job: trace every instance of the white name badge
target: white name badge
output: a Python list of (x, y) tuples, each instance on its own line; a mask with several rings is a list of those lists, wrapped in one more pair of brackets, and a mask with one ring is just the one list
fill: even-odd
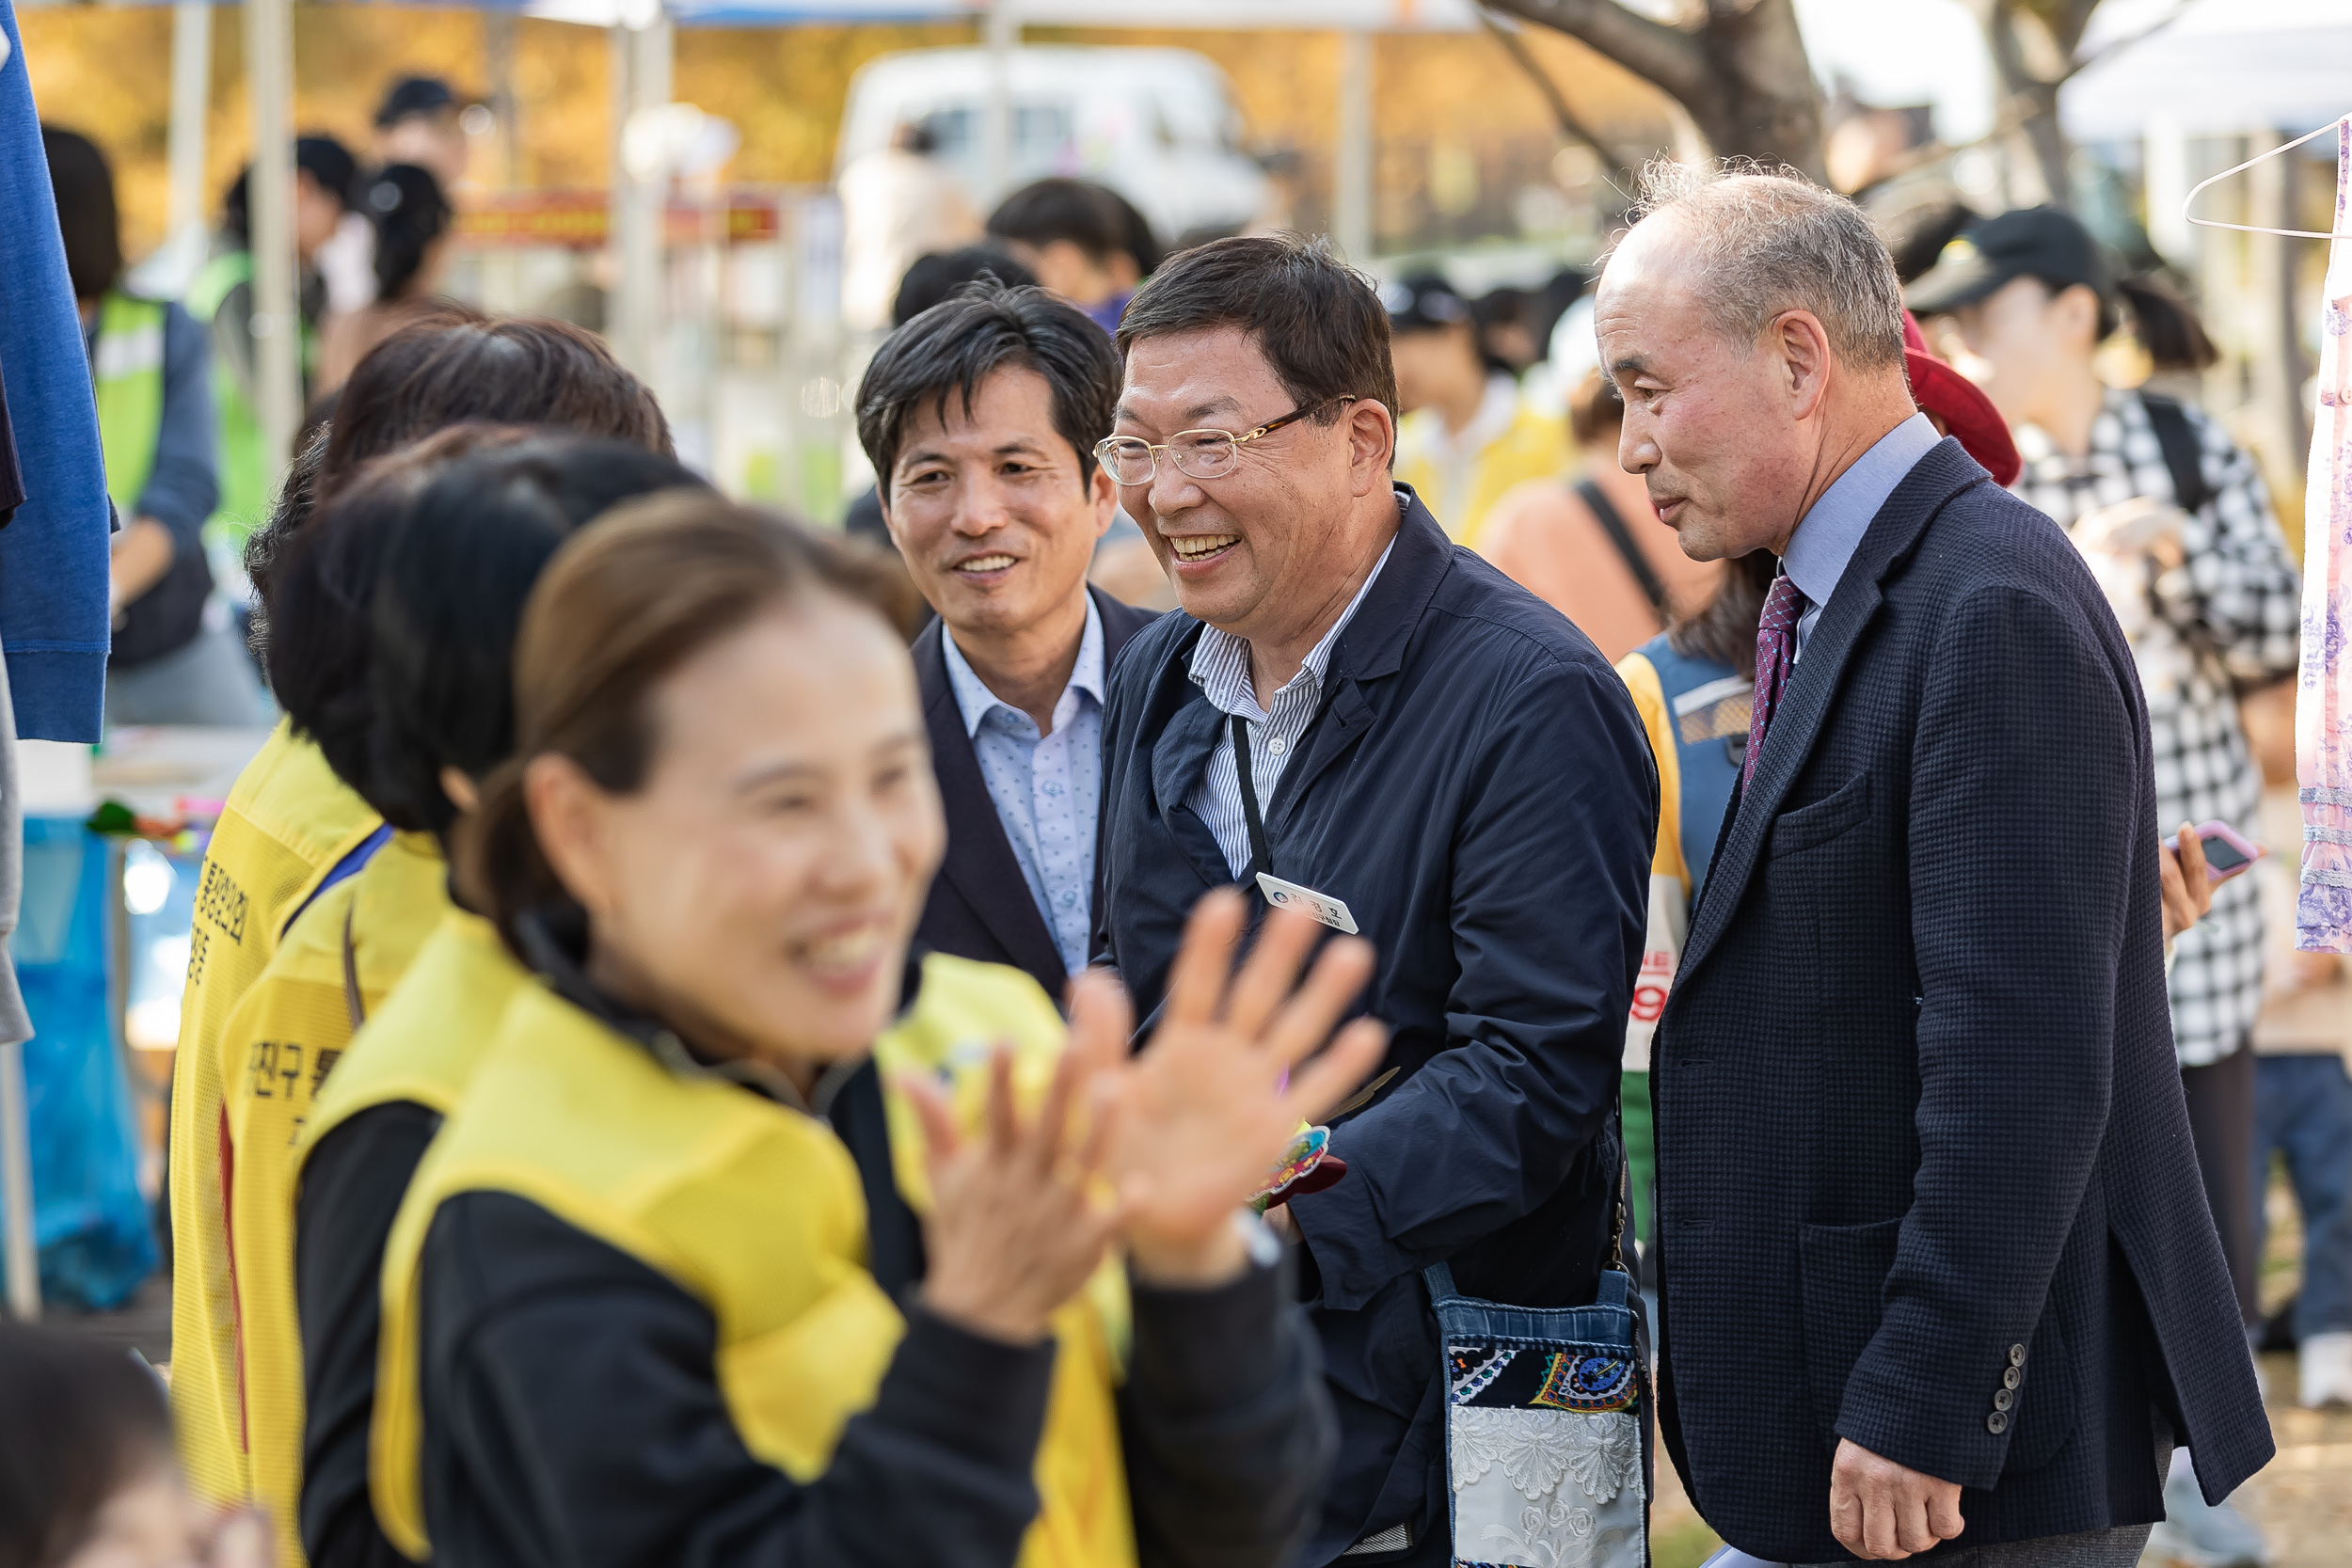
[(1277, 908), (1295, 909), (1307, 913), (1327, 926), (1348, 934), (1358, 934), (1359, 928), (1346, 904), (1342, 900), (1295, 883), (1260, 872), (1257, 881), (1268, 904)]

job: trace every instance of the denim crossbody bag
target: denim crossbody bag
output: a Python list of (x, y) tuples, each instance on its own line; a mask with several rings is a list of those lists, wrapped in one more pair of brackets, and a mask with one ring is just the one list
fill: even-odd
[(1624, 1212), (1621, 1196), (1611, 1267), (1601, 1270), (1593, 1306), (1538, 1309), (1461, 1296), (1443, 1261), (1422, 1270), (1440, 1331), (1447, 1395), (1446, 1432), (1452, 1557), (1456, 1568), (1645, 1568), (1647, 1505), (1639, 1404), (1645, 1379), (1637, 1347), (1636, 1314), (1620, 1251)]

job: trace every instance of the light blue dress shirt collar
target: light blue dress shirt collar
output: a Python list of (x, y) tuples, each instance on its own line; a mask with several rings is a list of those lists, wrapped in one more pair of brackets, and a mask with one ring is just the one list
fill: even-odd
[(943, 634), (943, 655), (985, 788), (1033, 899), (1067, 971), (1084, 968), (1090, 938), (1094, 856), (1099, 800), (1102, 711), (1105, 684), (1104, 636), (1098, 609), (1089, 594), (1078, 656), (1071, 679), (1053, 705), (1050, 734), (1041, 735), (1033, 718), (995, 696), (970, 667), (950, 631)]
[[(1098, 706), (1104, 701), (1105, 673), (1103, 628), (1098, 608), (1090, 592), (1086, 595), (1086, 616), (1077, 660), (1067, 688), (1057, 703), (1054, 717), (1057, 731), (1067, 721), (1063, 707), (1076, 691), (1091, 696)], [(948, 678), (969, 737), (977, 736), (981, 724), (993, 708), (1002, 706), (1012, 712), (1011, 705), (996, 696), (974, 672), (958, 646), (952, 629), (943, 626), (942, 644)]]
[(1830, 485), (1799, 523), (1783, 561), (1783, 569), (1809, 603), (1796, 628), (1799, 657), (1815, 623), (1834, 594), (1870, 523), (1904, 477), (1942, 439), (1925, 414), (1916, 412), (1876, 441)]

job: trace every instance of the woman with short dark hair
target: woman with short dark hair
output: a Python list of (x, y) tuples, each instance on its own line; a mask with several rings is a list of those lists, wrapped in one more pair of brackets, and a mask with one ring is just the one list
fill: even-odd
[[(333, 428), (297, 466), (266, 530), (247, 545), (268, 625), (272, 676), (288, 717), (237, 780), (208, 845), (174, 1072), (170, 1175), (175, 1248), (173, 1402), (193, 1482), (205, 1497), (237, 1501), (262, 1491), (279, 1510), (289, 1554), (301, 1393), (290, 1309), (253, 1322), (292, 1293), (263, 1294), (256, 1281), (290, 1276), (288, 1175), (296, 1133), (351, 1022), (339, 983), (319, 990), (304, 981), (321, 942), (339, 964), (357, 877), (390, 838), (382, 817), (345, 780), (364, 778), (372, 709), (368, 685), (369, 615), (381, 547), (368, 536), (322, 531), (311, 503), (329, 503), (361, 462), (485, 413), (619, 438), (666, 457), (670, 433), (648, 391), (592, 339), (560, 324), (452, 313), (391, 338), (363, 363), (339, 403)], [(352, 912), (352, 948), (363, 979), (403, 944), (383, 935), (405, 930), (418, 941), (432, 923), (411, 901), (394, 899)], [(303, 931), (302, 916), (335, 925), (274, 970)]]

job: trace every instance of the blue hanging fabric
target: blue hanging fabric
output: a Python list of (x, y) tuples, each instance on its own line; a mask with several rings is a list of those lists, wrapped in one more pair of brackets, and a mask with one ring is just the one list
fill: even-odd
[(121, 1305), (157, 1266), (159, 1258), (150, 1208), (137, 1184), (137, 1146), (127, 1070), (111, 1024), (110, 990), (106, 974), (109, 845), (76, 819), (29, 816), (24, 823), (23, 894), (13, 947), (18, 982), (35, 1032), (23, 1049), (32, 1152), (35, 1225), (44, 1300), (98, 1310)]
[(26, 498), (0, 534), (0, 643), (5, 649), (19, 737), (90, 743), (100, 738), (106, 658), (110, 643), (107, 574), (112, 523), (89, 373), (21, 40), (11, 0), (0, 0), (0, 35), (8, 46), (0, 66), (0, 391), (8, 404)]

